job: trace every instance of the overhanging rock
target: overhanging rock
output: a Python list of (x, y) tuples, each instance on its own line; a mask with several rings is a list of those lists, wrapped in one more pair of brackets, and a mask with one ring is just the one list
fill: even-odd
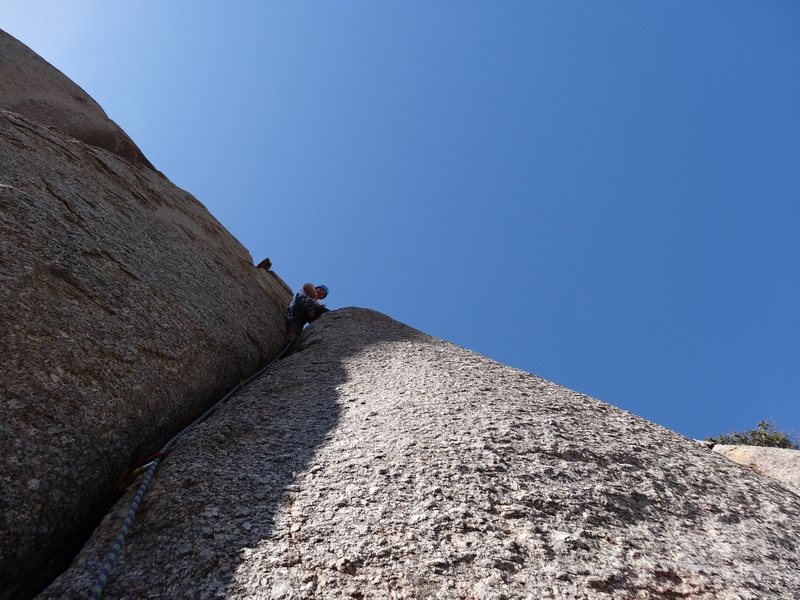
[[(800, 497), (679, 435), (619, 409), (434, 338), (366, 309), (345, 309), (327, 313), (301, 336), (301, 350), (275, 365), (181, 442), (156, 476), (103, 597), (110, 598), (671, 598), (742, 599), (800, 597)], [(84, 598), (129, 506), (132, 489), (103, 523), (71, 568), (46, 591), (42, 598)]]
[(0, 109), (18, 113), (37, 123), (58, 129), (70, 136), (89, 144), (104, 148), (109, 151), (152, 168), (150, 163), (136, 145), (122, 129), (108, 117), (102, 108), (81, 88), (57, 69), (15, 38), (0, 29)]

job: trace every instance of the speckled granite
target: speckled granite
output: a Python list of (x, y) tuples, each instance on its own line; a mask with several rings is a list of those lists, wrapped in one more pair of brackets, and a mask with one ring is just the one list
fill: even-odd
[[(345, 309), (326, 314), (302, 336), (302, 350), (276, 365), (180, 443), (156, 477), (108, 587), (105, 598), (371, 598), (511, 599), (516, 598), (615, 598), (792, 599), (800, 597), (800, 497), (681, 436), (621, 410), (419, 332), (370, 310)], [(90, 545), (41, 598), (83, 598), (129, 505), (130, 493), (102, 523)]]
[(742, 445), (731, 445), (715, 444), (712, 450), (731, 460), (745, 466), (766, 477), (773, 479), (788, 489), (800, 495), (800, 450)]
[(254, 267), (247, 251), (194, 198), (151, 169), (38, 124), (15, 113), (0, 111), (0, 374), (0, 598), (27, 596), (21, 589), (47, 577), (64, 549), (108, 496), (118, 476), (132, 461), (154, 451), (168, 435), (197, 415), (205, 406), (280, 350), (285, 332), (283, 314), (292, 294), (274, 274)]

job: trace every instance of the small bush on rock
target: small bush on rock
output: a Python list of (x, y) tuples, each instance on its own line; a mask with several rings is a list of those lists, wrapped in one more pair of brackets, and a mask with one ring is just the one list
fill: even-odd
[(800, 449), (797, 443), (793, 442), (786, 434), (775, 430), (773, 425), (766, 421), (760, 421), (756, 429), (728, 434), (723, 434), (716, 437), (707, 437), (707, 441), (717, 444), (734, 445), (746, 445), (772, 447), (781, 448)]

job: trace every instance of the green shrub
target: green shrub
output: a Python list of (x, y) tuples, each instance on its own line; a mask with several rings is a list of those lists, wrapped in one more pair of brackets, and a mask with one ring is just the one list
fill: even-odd
[(773, 425), (766, 421), (760, 421), (757, 428), (742, 432), (720, 435), (716, 437), (707, 437), (707, 441), (717, 444), (736, 445), (746, 445), (785, 448), (800, 449), (797, 443), (793, 442), (790, 437), (783, 433), (775, 430)]

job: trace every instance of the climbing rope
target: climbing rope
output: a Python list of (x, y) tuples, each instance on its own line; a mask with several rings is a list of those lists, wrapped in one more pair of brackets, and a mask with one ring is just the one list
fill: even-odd
[(263, 373), (285, 354), (293, 342), (291, 340), (284, 348), (271, 362), (249, 377), (238, 384), (194, 421), (174, 436), (157, 452), (150, 457), (147, 462), (132, 471), (134, 478), (144, 471), (145, 474), (133, 499), (123, 523), (101, 567), (99, 576), (91, 590), (90, 600), (99, 600), (102, 594), (135, 515), (160, 463), (164, 460), (180, 437), (190, 432), (204, 421), (226, 401), (251, 381)]

